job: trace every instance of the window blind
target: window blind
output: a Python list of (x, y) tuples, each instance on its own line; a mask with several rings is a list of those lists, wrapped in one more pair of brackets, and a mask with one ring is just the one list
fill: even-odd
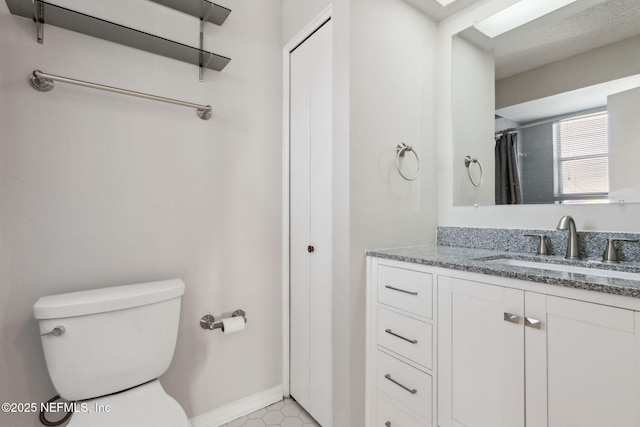
[(575, 117), (554, 122), (553, 126), (555, 185), (555, 197), (570, 197), (608, 194), (608, 162), (607, 113), (603, 112)]

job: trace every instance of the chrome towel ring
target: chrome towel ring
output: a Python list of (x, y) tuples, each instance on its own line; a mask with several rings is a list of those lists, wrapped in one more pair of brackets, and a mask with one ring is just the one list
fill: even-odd
[[(483, 173), (482, 167), (480, 163), (477, 159), (478, 158), (471, 158), (470, 156), (466, 156), (465, 159), (465, 165), (467, 169), (468, 175), (469, 178), (472, 184), (476, 187), (480, 187), (481, 183), (482, 183)], [(470, 166), (472, 163), (477, 164), (479, 168), (480, 174), (477, 184), (473, 177), (470, 170)]]
[[(411, 181), (415, 180), (418, 176), (420, 171), (420, 161), (418, 156), (414, 149), (410, 146), (404, 143), (399, 143), (396, 148), (397, 153), (396, 160), (396, 167), (400, 175), (406, 180)], [(417, 164), (417, 168), (416, 172), (412, 177), (408, 177), (401, 171), (400, 164), (400, 158), (404, 156), (406, 151), (412, 152), (416, 159)]]

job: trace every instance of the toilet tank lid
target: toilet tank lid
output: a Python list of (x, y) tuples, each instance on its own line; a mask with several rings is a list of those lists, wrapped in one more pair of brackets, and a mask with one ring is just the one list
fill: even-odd
[(183, 296), (185, 287), (184, 282), (180, 279), (167, 280), (103, 288), (40, 297), (33, 307), (35, 319), (51, 319), (78, 316), (118, 310), (156, 303)]

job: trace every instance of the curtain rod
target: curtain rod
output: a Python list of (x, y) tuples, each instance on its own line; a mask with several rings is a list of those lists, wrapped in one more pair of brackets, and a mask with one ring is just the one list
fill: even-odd
[(572, 118), (578, 116), (595, 115), (606, 111), (606, 106), (604, 107), (599, 107), (563, 115), (537, 121), (529, 123), (528, 124), (512, 128), (503, 129), (494, 133), (496, 135), (500, 134), (513, 132), (519, 130), (544, 124), (555, 122), (560, 120)]
[(495, 135), (514, 132), (518, 130), (524, 129), (544, 124), (551, 123), (558, 120), (559, 119), (555, 118), (553, 119), (542, 120), (540, 121), (534, 122), (524, 125), (512, 128), (509, 128), (498, 131), (495, 132)]
[(35, 89), (43, 92), (50, 91), (54, 86), (54, 81), (56, 81), (104, 91), (148, 99), (196, 109), (198, 117), (204, 120), (208, 120), (212, 115), (212, 109), (210, 105), (202, 105), (149, 94), (88, 82), (55, 75), (48, 74), (35, 69), (29, 79), (31, 86)]

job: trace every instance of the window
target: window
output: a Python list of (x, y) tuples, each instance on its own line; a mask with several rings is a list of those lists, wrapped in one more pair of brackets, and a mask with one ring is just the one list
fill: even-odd
[(561, 200), (600, 197), (606, 197), (609, 190), (608, 163), (607, 112), (584, 115), (557, 121), (553, 123), (554, 162), (554, 174), (555, 196)]

